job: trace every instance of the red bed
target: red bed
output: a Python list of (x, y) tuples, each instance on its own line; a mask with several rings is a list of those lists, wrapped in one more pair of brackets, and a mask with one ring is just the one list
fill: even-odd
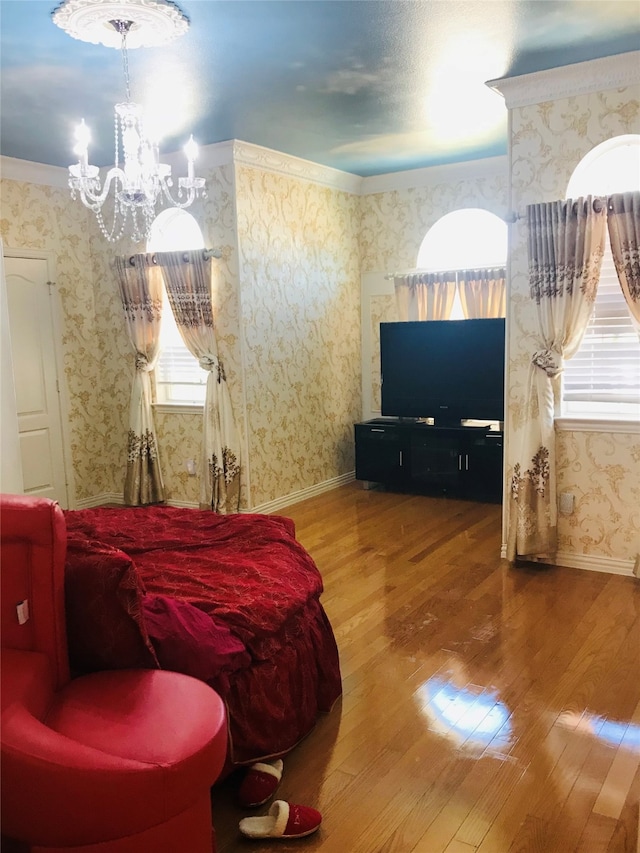
[(209, 683), (227, 704), (230, 732), (230, 766), (249, 763), (265, 757), (285, 754), (312, 729), (320, 711), (329, 711), (342, 691), (338, 655), (333, 632), (319, 599), (323, 588), (321, 576), (310, 555), (296, 540), (293, 521), (284, 517), (253, 514), (217, 515), (209, 511), (163, 507), (103, 508), (65, 512), (68, 536), (66, 598), (70, 660), (79, 673), (103, 668), (160, 667), (193, 675)]

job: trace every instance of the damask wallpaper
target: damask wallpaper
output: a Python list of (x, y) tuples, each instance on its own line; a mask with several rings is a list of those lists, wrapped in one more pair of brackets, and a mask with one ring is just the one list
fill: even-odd
[(254, 507), (353, 471), (353, 424), (360, 414), (360, 333), (358, 215), (358, 197), (310, 181), (238, 164), (236, 189), (246, 408), (251, 503)]
[(109, 291), (104, 282), (94, 287), (96, 276), (91, 249), (92, 217), (80, 204), (70, 204), (68, 190), (3, 179), (0, 213), (0, 228), (5, 248), (49, 252), (55, 260), (57, 297), (60, 301), (64, 331), (61, 343), (70, 408), (68, 425), (76, 499), (80, 501), (114, 491), (113, 465), (117, 455), (110, 426), (111, 421), (107, 375), (103, 361), (105, 354), (97, 321), (98, 301), (103, 311), (105, 299), (109, 302)]
[(371, 350), (369, 355), (371, 407), (373, 411), (381, 412), (381, 384), (380, 361), (380, 322), (397, 322), (399, 318), (395, 294), (388, 294), (371, 297), (370, 304)]
[[(234, 166), (230, 163), (206, 169), (202, 173), (207, 185), (207, 197), (189, 209), (201, 226), (206, 246), (221, 252), (221, 257), (212, 260), (213, 280), (212, 294), (216, 335), (220, 356), (223, 362), (236, 422), (244, 448), (241, 478), (241, 509), (248, 509), (248, 460), (246, 452), (240, 313), (240, 292), (238, 278), (238, 258), (235, 228), (235, 181)], [(202, 410), (172, 412), (166, 406), (154, 412), (166, 497), (169, 502), (186, 506), (198, 504), (198, 477), (189, 476), (185, 464), (187, 459), (195, 459), (198, 472), (200, 462), (202, 427)]]
[[(353, 469), (352, 425), (359, 415), (359, 288), (358, 197), (322, 186), (231, 163), (208, 170), (208, 197), (194, 213), (202, 226), (207, 246), (219, 249), (223, 257), (215, 261), (214, 304), (219, 349), (224, 362), (236, 419), (245, 447), (240, 506), (248, 508), (344, 475)], [(6, 248), (48, 251), (54, 256), (63, 315), (63, 350), (70, 405), (69, 426), (77, 501), (80, 505), (101, 498), (119, 499), (124, 481), (127, 423), (134, 359), (124, 326), (111, 261), (113, 254), (141, 251), (144, 246), (112, 246), (101, 239), (91, 213), (69, 200), (67, 190), (3, 179), (1, 232)], [(174, 503), (197, 504), (197, 479), (187, 474), (185, 459), (199, 459), (201, 424), (199, 414), (162, 410), (155, 413), (167, 499)], [(243, 253), (242, 277), (239, 273), (235, 199), (242, 198), (239, 231)], [(236, 167), (241, 190), (236, 197)]]
[[(432, 175), (419, 187), (367, 194), (361, 198), (362, 218), (361, 230), (362, 266), (363, 273), (374, 272), (387, 276), (394, 272), (415, 268), (420, 247), (427, 232), (436, 221), (446, 214), (461, 208), (482, 208), (504, 218), (508, 210), (508, 165), (506, 157), (473, 163), (428, 170)], [(363, 383), (369, 392), (371, 412), (380, 412), (379, 322), (398, 320), (393, 284), (389, 283), (384, 292), (371, 293), (363, 284), (362, 295), (362, 307), (364, 320), (369, 328), (370, 349), (363, 357)]]
[(569, 492), (575, 495), (575, 509), (573, 513), (559, 516), (559, 550), (566, 554), (602, 555), (619, 560), (632, 561), (640, 550), (640, 432), (635, 434), (573, 431), (567, 430), (557, 432), (557, 471), (559, 492)]
[[(2, 179), (0, 228), (5, 248), (49, 252), (54, 259), (63, 326), (62, 348), (69, 401), (69, 429), (76, 502), (81, 505), (105, 498), (116, 500), (121, 498), (126, 466), (126, 441), (134, 356), (122, 319), (122, 308), (110, 262), (115, 252), (125, 254), (144, 250), (144, 246), (105, 243), (91, 213), (69, 199), (68, 190), (20, 181)], [(234, 407), (242, 414), (241, 362), (240, 358), (232, 166), (215, 168), (207, 176), (210, 193), (196, 214), (203, 227), (207, 244), (222, 250), (222, 258), (215, 262), (217, 277), (214, 294), (219, 344), (229, 379)], [(184, 463), (187, 458), (199, 458), (201, 419), (196, 415), (156, 414), (160, 453), (168, 499), (180, 503), (197, 503), (197, 479), (188, 476)]]
[(362, 271), (400, 271), (415, 267), (419, 249), (428, 229), (442, 216), (459, 208), (476, 207), (485, 209), (503, 218), (508, 213), (508, 166), (506, 158), (493, 158), (487, 161), (476, 161), (470, 170), (467, 163), (462, 166), (437, 167), (431, 170), (433, 176), (422, 185), (407, 189), (366, 194), (361, 198), (362, 218), (360, 237), (362, 260)]
[[(559, 431), (557, 437), (559, 491), (571, 491), (576, 497), (574, 514), (558, 516), (559, 549), (565, 555), (603, 558), (632, 565), (640, 551), (640, 437), (639, 433)], [(618, 135), (640, 132), (640, 87), (630, 86), (514, 108), (511, 113), (512, 207), (522, 216), (527, 204), (564, 199), (571, 174), (581, 159), (599, 143)], [(511, 264), (509, 318), (508, 428), (509, 434), (507, 468), (511, 471), (523, 421), (524, 399), (531, 352), (535, 348), (536, 318), (529, 296), (527, 247), (524, 218), (520, 218), (511, 228)]]

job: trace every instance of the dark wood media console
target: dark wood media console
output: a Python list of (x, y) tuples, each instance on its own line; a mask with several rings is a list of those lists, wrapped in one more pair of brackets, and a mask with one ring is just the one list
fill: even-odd
[(503, 431), (487, 426), (435, 426), (423, 422), (393, 418), (379, 418), (355, 424), (356, 479), (381, 484), (401, 490), (498, 503), (502, 501), (503, 473)]

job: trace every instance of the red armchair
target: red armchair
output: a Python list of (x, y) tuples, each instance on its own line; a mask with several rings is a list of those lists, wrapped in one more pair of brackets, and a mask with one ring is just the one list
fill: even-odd
[(65, 519), (57, 503), (44, 499), (2, 494), (0, 498), (1, 582), (1, 812), (3, 834), (34, 853), (184, 853), (211, 853), (215, 848), (211, 817), (210, 789), (219, 775), (226, 757), (227, 735), (224, 705), (216, 693), (203, 682), (177, 673), (155, 670), (104, 671), (70, 680), (67, 652), (64, 611)]

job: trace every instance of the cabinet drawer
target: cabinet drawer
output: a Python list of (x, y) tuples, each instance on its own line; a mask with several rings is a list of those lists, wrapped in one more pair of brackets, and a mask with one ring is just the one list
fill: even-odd
[(387, 430), (381, 429), (379, 430), (373, 429), (357, 433), (358, 440), (370, 442), (393, 443), (399, 443), (402, 441), (402, 437), (396, 432), (392, 430)]

